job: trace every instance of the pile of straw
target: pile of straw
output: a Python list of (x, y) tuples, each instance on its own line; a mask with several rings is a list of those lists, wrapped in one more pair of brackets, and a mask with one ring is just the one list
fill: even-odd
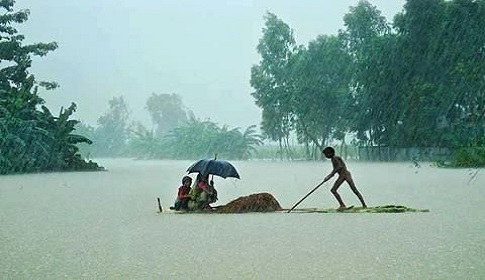
[(217, 212), (222, 213), (236, 213), (259, 212), (271, 212), (278, 211), (282, 210), (282, 209), (279, 203), (271, 194), (267, 193), (258, 193), (247, 196), (240, 197), (230, 202), (217, 210)]

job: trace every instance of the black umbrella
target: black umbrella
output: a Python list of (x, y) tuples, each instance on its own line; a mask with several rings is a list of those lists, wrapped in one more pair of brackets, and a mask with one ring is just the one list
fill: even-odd
[(201, 159), (190, 166), (187, 170), (188, 173), (194, 173), (199, 172), (202, 176), (206, 176), (210, 174), (219, 176), (223, 178), (232, 177), (240, 179), (240, 177), (237, 171), (233, 165), (227, 161), (223, 160), (207, 159)]

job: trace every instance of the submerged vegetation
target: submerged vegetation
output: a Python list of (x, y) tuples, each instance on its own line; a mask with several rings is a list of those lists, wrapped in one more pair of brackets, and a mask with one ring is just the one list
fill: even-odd
[(341, 210), (336, 209), (332, 208), (325, 209), (315, 208), (305, 208), (301, 209), (295, 208), (297, 209), (291, 210), (295, 213), (394, 213), (417, 212), (430, 212), (430, 209), (420, 209), (410, 208), (405, 206), (399, 205), (385, 205), (383, 206), (378, 206), (365, 208), (359, 207), (350, 207), (349, 209)]
[(31, 66), (33, 56), (43, 56), (57, 48), (57, 43), (39, 43), (28, 45), (23, 44), (24, 36), (18, 33), (13, 25), (23, 23), (28, 19), (29, 11), (13, 11), (13, 1), (0, 1), (0, 8), (3, 12), (0, 16), (0, 61), (1, 65), (0, 74), (0, 174), (51, 171), (78, 170), (97, 170), (101, 168), (95, 163), (83, 160), (78, 152), (77, 143), (91, 143), (90, 139), (74, 133), (77, 121), (69, 118), (76, 109), (74, 102), (66, 109), (61, 109), (58, 116), (54, 116), (44, 104), (44, 100), (38, 95), (39, 88), (51, 89), (58, 87), (56, 83), (50, 82), (36, 81), (33, 75), (28, 71)]
[(445, 167), (469, 167), (476, 168), (485, 166), (485, 137), (480, 142), (476, 142), (472, 143), (467, 147), (460, 147), (454, 150), (452, 159), (448, 161), (438, 160), (438, 166)]

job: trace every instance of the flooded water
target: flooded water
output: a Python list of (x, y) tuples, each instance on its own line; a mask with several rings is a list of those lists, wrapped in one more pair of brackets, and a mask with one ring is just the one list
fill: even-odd
[[(415, 208), (429, 208), (430, 213), (374, 214), (299, 214), (269, 213), (203, 215), (157, 214), (158, 208), (156, 198), (160, 197), (165, 208), (172, 204), (185, 169), (190, 165), (190, 161), (158, 161), (98, 160), (109, 172), (56, 173), (6, 176), (0, 176), (0, 279), (313, 279), (485, 279), (485, 170), (436, 168), (426, 163), (416, 166), (411, 163), (347, 163), (361, 192), (369, 206), (397, 204)], [(238, 197), (259, 192), (270, 192), (284, 208), (289, 208), (318, 184), (330, 170), (330, 162), (233, 162), (241, 175), (241, 180), (214, 178), (220, 199), (217, 204), (224, 204)], [(338, 207), (329, 191), (330, 183), (326, 183), (298, 207)], [(346, 204), (359, 206), (357, 199), (345, 184), (340, 191)]]

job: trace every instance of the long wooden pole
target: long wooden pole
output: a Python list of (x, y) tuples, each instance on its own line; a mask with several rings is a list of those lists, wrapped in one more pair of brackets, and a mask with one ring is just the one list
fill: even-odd
[(287, 211), (287, 213), (289, 213), (295, 208), (304, 200), (315, 191), (326, 181), (323, 181), (319, 184), (307, 194), (295, 204), (292, 208)]

